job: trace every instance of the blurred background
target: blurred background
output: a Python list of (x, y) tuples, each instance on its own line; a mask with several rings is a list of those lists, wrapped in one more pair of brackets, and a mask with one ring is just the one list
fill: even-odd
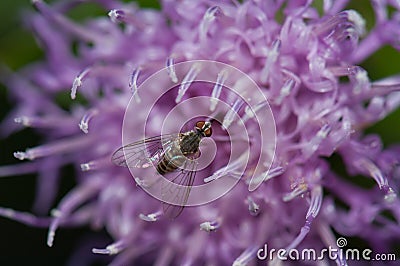
[[(108, 237), (106, 231), (94, 232), (88, 227), (74, 229), (63, 228), (57, 231), (54, 247), (50, 248), (46, 245), (47, 228), (40, 229), (32, 228), (4, 218), (0, 218), (0, 265), (25, 265), (28, 258), (31, 265), (64, 265), (72, 255), (78, 257), (84, 254), (90, 254), (93, 246), (101, 247), (111, 243), (112, 239)], [(34, 12), (29, 0), (0, 0), (0, 63), (15, 71), (27, 64), (39, 60), (44, 57), (43, 52), (37, 44), (32, 33), (25, 29), (22, 22), (23, 15), (27, 12)], [(33, 174), (20, 176), (6, 177), (0, 178), (0, 206), (7, 207), (22, 211), (30, 212), (34, 198), (36, 178)], [(371, 79), (375, 80), (398, 73), (400, 73), (400, 53), (390, 47), (384, 47), (377, 52), (361, 66), (367, 70)], [(40, 137), (28, 128), (24, 130), (6, 138), (0, 135), (0, 165), (14, 164), (18, 162), (13, 156), (13, 152), (17, 150), (24, 150), (28, 147), (32, 147), (41, 143)], [(400, 109), (379, 123), (367, 129), (367, 133), (376, 133), (381, 135), (385, 146), (400, 142)], [(81, 1), (85, 2), (67, 15), (78, 22), (94, 16), (107, 16), (108, 11), (89, 1)], [(349, 7), (357, 10), (366, 19), (368, 31), (374, 24), (373, 10), (368, 0), (353, 0)], [(73, 167), (65, 167), (62, 173), (61, 184), (56, 203), (75, 185)], [(0, 122), (13, 106), (12, 100), (8, 98), (7, 88), (0, 84)], [(140, 6), (160, 8), (158, 1), (136, 1)], [(104, 265), (110, 258), (106, 256), (93, 255), (95, 259), (95, 265)], [(345, 175), (345, 170), (340, 168), (339, 159), (332, 158), (332, 164), (336, 165), (337, 171)], [(65, 94), (66, 98), (60, 99), (60, 103), (67, 106), (70, 102), (69, 94)], [(317, 6), (322, 7), (322, 0), (315, 1)], [(83, 260), (81, 265), (86, 265)]]
[[(93, 233), (89, 228), (67, 229), (57, 232), (56, 244), (51, 248), (47, 247), (46, 242), (47, 228), (33, 228), (4, 218), (0, 218), (0, 265), (65, 265), (69, 258), (74, 254), (79, 242), (89, 237), (96, 237), (100, 239), (99, 243), (106, 244), (111, 241), (103, 231), (99, 234)], [(1, 0), (0, 5), (0, 64), (5, 65), (12, 70), (16, 70), (33, 61), (40, 60), (45, 55), (35, 41), (34, 36), (23, 25), (22, 18), (26, 12), (35, 12), (29, 0)], [(23, 175), (21, 176), (6, 177), (0, 179), (0, 206), (30, 212), (35, 195), (35, 185), (37, 178), (33, 175)], [(23, 150), (27, 147), (33, 147), (41, 142), (40, 138), (29, 128), (4, 139), (1, 135), (0, 146), (0, 165), (14, 164), (18, 162), (13, 156), (13, 152), (17, 150)], [(63, 173), (57, 202), (74, 186), (73, 170), (67, 168)], [(1, 121), (14, 104), (8, 97), (7, 90), (1, 83), (0, 88), (0, 118)], [(95, 5), (85, 5), (85, 9), (79, 10), (74, 15), (78, 20), (93, 15), (107, 14), (105, 10), (101, 10)], [(88, 246), (85, 250), (90, 254), (92, 249)], [(105, 263), (99, 261), (99, 265), (105, 265)], [(63, 100), (67, 102), (68, 98)]]

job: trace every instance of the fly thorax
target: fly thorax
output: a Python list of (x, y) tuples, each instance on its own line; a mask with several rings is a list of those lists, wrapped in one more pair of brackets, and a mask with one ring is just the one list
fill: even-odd
[(191, 155), (197, 152), (198, 152), (200, 142), (201, 138), (199, 135), (192, 131), (193, 132), (189, 132), (182, 137), (180, 143), (180, 151), (186, 156)]

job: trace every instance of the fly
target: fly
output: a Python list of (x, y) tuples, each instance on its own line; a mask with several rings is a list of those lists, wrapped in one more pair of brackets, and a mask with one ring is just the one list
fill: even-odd
[(174, 174), (170, 181), (180, 186), (167, 185), (162, 187), (162, 196), (164, 200), (169, 201), (173, 200), (178, 205), (163, 203), (163, 213), (171, 218), (174, 218), (180, 215), (188, 199), (191, 188), (193, 184), (196, 173), (197, 163), (194, 159), (198, 158), (200, 154), (199, 146), (200, 142), (203, 137), (209, 137), (213, 134), (210, 121), (198, 121), (195, 125), (194, 129), (186, 132), (146, 138), (121, 147), (112, 155), (112, 162), (117, 165), (132, 168), (146, 168), (154, 165), (158, 173), (162, 175), (170, 174)]

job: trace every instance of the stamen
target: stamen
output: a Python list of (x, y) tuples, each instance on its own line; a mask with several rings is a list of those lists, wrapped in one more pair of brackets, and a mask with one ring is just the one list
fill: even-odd
[(221, 168), (216, 171), (210, 176), (204, 179), (204, 182), (207, 183), (211, 181), (215, 180), (224, 176), (231, 176), (235, 178), (240, 178), (242, 174), (241, 171), (238, 171), (239, 167), (243, 167), (243, 164), (246, 164), (248, 156), (248, 152), (245, 152), (237, 159), (231, 163), (226, 166)]
[(186, 92), (200, 71), (201, 69), (200, 64), (194, 63), (184, 78), (179, 88), (177, 97), (176, 98), (175, 102), (178, 103), (179, 103)]
[(126, 242), (123, 240), (121, 240), (117, 242), (110, 245), (109, 245), (104, 249), (93, 248), (92, 251), (92, 252), (96, 254), (113, 255), (117, 254), (126, 248)]
[(87, 171), (92, 170), (93, 166), (90, 165), (90, 161), (89, 163), (84, 163), (80, 165), (82, 171)]
[(360, 159), (355, 162), (355, 166), (359, 168), (361, 171), (366, 170), (369, 174), (377, 183), (380, 189), (384, 191), (385, 195), (385, 199), (388, 203), (389, 202), (393, 201), (396, 197), (396, 195), (392, 188), (388, 185), (388, 181), (379, 168), (371, 161), (365, 158), (361, 158), (363, 159)]
[(30, 152), (30, 150), (25, 151), (27, 152), (20, 152), (18, 151), (13, 154), (15, 158), (16, 158), (20, 160), (23, 160), (27, 159), (32, 160), (36, 157)]
[(342, 76), (349, 76), (357, 74), (359, 66), (336, 66), (334, 67), (329, 67), (328, 70), (334, 75), (339, 77)]
[(55, 209), (52, 209), (50, 212), (50, 213), (52, 217), (56, 217), (57, 219), (57, 217), (61, 217), (61, 213), (62, 214), (59, 210)]
[(141, 187), (148, 187), (148, 185), (145, 179), (142, 179), (138, 177), (134, 177), (136, 184)]
[(284, 173), (285, 169), (281, 166), (278, 166), (274, 168), (269, 170), (267, 179), (265, 180), (267, 180), (276, 176), (278, 176)]
[(332, 31), (339, 25), (346, 25), (346, 22), (350, 22), (358, 36), (362, 36), (365, 32), (365, 21), (356, 11), (352, 10), (347, 10), (337, 14), (331, 18), (322, 23), (316, 27), (314, 29), (315, 34), (319, 35), (325, 33), (329, 34)]
[(254, 201), (250, 196), (247, 198), (248, 208), (251, 215), (256, 216), (258, 215), (260, 210), (260, 206), (254, 202)]
[(69, 126), (69, 123), (75, 123), (75, 120), (70, 118), (52, 117), (34, 117), (20, 116), (22, 117), (18, 117), (14, 118), (14, 122), (21, 124), (26, 127), (39, 128), (52, 128)]
[[(239, 77), (235, 82), (232, 87), (233, 91), (237, 92), (242, 97), (245, 99), (247, 98), (247, 99), (251, 98), (250, 93), (250, 91), (246, 88), (253, 86), (250, 82), (248, 78), (244, 77)], [(236, 96), (231, 94), (228, 97), (229, 102), (233, 97), (237, 97)]]
[(217, 12), (221, 9), (217, 6), (213, 6), (208, 9), (204, 15), (199, 27), (200, 40), (204, 40), (206, 37), (208, 31), (211, 24), (214, 20), (216, 16)]
[(100, 188), (103, 185), (101, 177), (97, 179), (92, 179), (85, 184), (87, 185), (81, 186), (76, 188), (70, 192), (68, 194), (62, 201), (59, 206), (56, 210), (52, 211), (52, 214), (54, 218), (50, 224), (48, 233), (47, 238), (47, 244), (50, 248), (53, 245), (55, 233), (58, 227), (63, 220), (70, 214), (72, 210), (97, 193)]
[(15, 165), (1, 166), (0, 169), (0, 177), (5, 177), (21, 175), (27, 174), (29, 173), (33, 173), (37, 171), (39, 167), (36, 163), (20, 163)]
[(87, 112), (86, 113), (81, 120), (79, 124), (79, 128), (86, 134), (88, 133), (88, 124), (91, 119), (96, 115), (98, 114), (98, 110), (96, 109), (92, 109)]
[(327, 124), (325, 124), (317, 133), (316, 137), (322, 139), (326, 138), (331, 129), (331, 127)]
[(219, 74), (218, 72), (217, 80), (214, 86), (210, 100), (210, 111), (214, 111), (218, 102), (218, 100), (220, 96), (223, 84), (224, 84), (227, 78), (227, 72), (224, 70), (222, 70)]
[[(170, 245), (166, 245), (158, 254), (157, 260), (155, 261), (153, 265), (172, 265), (172, 261), (174, 258), (174, 253), (175, 255), (174, 248)], [(185, 262), (180, 265), (185, 266), (186, 266)], [(191, 265), (193, 264), (189, 264), (187, 265)]]
[(348, 10), (344, 12), (347, 12), (348, 20), (353, 24), (356, 31), (359, 36), (363, 36), (365, 33), (366, 26), (366, 22), (359, 13), (354, 10)]
[(134, 177), (134, 178), (136, 182), (138, 187), (139, 186), (144, 188), (148, 188), (152, 186), (160, 180), (161, 177), (162, 179), (161, 175), (155, 175), (150, 177), (150, 176), (144, 178), (138, 177)]
[(323, 3), (323, 7), (324, 13), (329, 13), (330, 9), (331, 10), (333, 2), (332, 4), (332, 1), (334, 0), (324, 0)]
[(225, 129), (223, 130), (227, 130), (229, 126), (230, 126), (234, 119), (235, 114), (237, 114), (244, 103), (241, 99), (237, 99), (233, 105), (231, 109), (229, 109), (229, 110), (225, 116), (223, 121), (222, 126)]
[(90, 73), (91, 69), (91, 67), (88, 67), (85, 69), (74, 79), (72, 88), (71, 89), (71, 95), (70, 93), (71, 99), (75, 99), (76, 97), (76, 93), (78, 88), (82, 86), (82, 82), (83, 78), (84, 78)]
[(142, 30), (144, 30), (148, 23), (142, 19), (144, 18), (140, 18), (134, 14), (125, 11), (120, 9), (114, 9), (109, 11), (108, 15), (113, 23), (124, 23), (127, 25), (131, 25), (135, 28)]
[(50, 222), (51, 221), (49, 217), (42, 218), (38, 217), (26, 212), (22, 212), (16, 211), (12, 209), (0, 207), (0, 216), (11, 219), (15, 221), (17, 221), (23, 224), (38, 227), (45, 227), (49, 226)]
[[(209, 236), (200, 231), (196, 231), (189, 235), (187, 239), (188, 243), (196, 243), (196, 245), (192, 245), (190, 249), (186, 249), (185, 253), (184, 253), (181, 265), (184, 266), (191, 266), (195, 264), (204, 253), (204, 248), (203, 248), (206, 244), (207, 240)], [(170, 264), (166, 263), (168, 264), (156, 264), (159, 265), (171, 265)], [(213, 265), (211, 264), (207, 264), (207, 263), (204, 265)]]
[(315, 218), (319, 212), (319, 211), (321, 207), (323, 197), (322, 194), (322, 190), (321, 186), (317, 186), (313, 188), (311, 192), (311, 201), (310, 206), (306, 215), (306, 219), (309, 219), (310, 215), (313, 218)]
[(108, 15), (110, 18), (112, 22), (116, 23), (120, 22), (123, 15), (124, 15), (124, 11), (115, 9), (109, 11)]
[(106, 167), (108, 167), (110, 163), (109, 157), (108, 156), (100, 159), (90, 161), (86, 163), (81, 164), (80, 166), (82, 171), (88, 171), (100, 169)]
[(393, 203), (394, 201), (397, 197), (397, 195), (394, 190), (390, 187), (388, 187), (387, 190), (386, 194), (385, 192), (384, 200), (388, 203)]
[[(253, 109), (253, 110), (248, 106), (246, 104), (245, 110), (245, 114), (242, 119), (243, 123), (248, 121), (249, 119), (253, 118), (258, 111), (268, 106), (268, 102), (266, 101), (262, 101), (257, 104), (256, 105)], [(239, 121), (238, 122), (239, 124)]]
[(319, 234), (320, 235), (322, 240), (326, 247), (337, 247), (337, 252), (333, 253), (338, 255), (336, 261), (337, 265), (346, 266), (348, 265), (343, 255), (344, 252), (338, 247), (337, 246), (337, 241), (335, 236), (330, 228), (330, 226), (325, 223), (320, 223), (316, 224)]
[(164, 213), (161, 211), (160, 211), (146, 215), (142, 214), (143, 213), (139, 214), (139, 218), (145, 221), (150, 222), (154, 222), (158, 220), (161, 216)]
[[(285, 169), (281, 166), (279, 166), (272, 169), (270, 169), (262, 173), (256, 177), (254, 177), (252, 183), (257, 184), (261, 184), (259, 183), (264, 182), (271, 179), (284, 173)], [(247, 182), (250, 183), (250, 180)]]
[(18, 117), (14, 119), (14, 122), (24, 125), (24, 126), (29, 127), (31, 126), (31, 119), (27, 118), (29, 117), (23, 116), (22, 117)]
[(354, 95), (358, 95), (362, 92), (366, 92), (370, 90), (370, 80), (369, 80), (367, 71), (361, 68), (362, 67), (357, 67), (355, 71), (356, 71), (355, 75), (350, 76), (350, 79), (353, 80), (354, 83), (353, 90), (352, 90)]
[(375, 90), (374, 93), (374, 95), (385, 95), (391, 93), (391, 92), (400, 91), (400, 84), (385, 85), (373, 84), (372, 87), (373, 90)]
[(295, 86), (296, 83), (295, 83), (294, 79), (290, 78), (286, 80), (280, 91), (280, 95), (274, 101), (275, 104), (280, 105), (285, 98), (289, 95)]
[(319, 146), (322, 142), (328, 135), (331, 130), (331, 126), (327, 124), (325, 124), (317, 133), (311, 140), (304, 144), (302, 151), (302, 152), (305, 157), (305, 158), (309, 158), (318, 148)]
[(200, 224), (200, 230), (202, 230), (208, 232), (212, 232), (216, 230), (220, 227), (220, 223), (216, 221), (210, 222), (206, 221), (208, 222), (204, 222)]
[[(4, 208), (0, 207), (0, 216), (11, 219), (26, 225), (31, 226), (42, 228), (50, 227), (49, 226), (51, 222), (52, 218), (48, 217), (37, 217), (30, 213), (17, 211), (8, 208)], [(93, 215), (93, 210), (92, 206), (84, 206), (76, 212), (63, 221), (64, 222), (69, 225), (81, 225), (86, 223), (90, 220)]]
[(376, 96), (385, 96), (393, 92), (399, 92), (400, 90), (400, 84), (383, 85), (377, 84), (372, 84), (371, 90), (365, 93), (363, 93), (363, 96), (368, 99), (368, 98), (372, 98)]
[(241, 253), (241, 254), (233, 263), (232, 265), (235, 266), (244, 266), (249, 264), (250, 260), (256, 258), (256, 253), (258, 249), (256, 246), (251, 246)]
[(83, 137), (76, 137), (73, 139), (67, 139), (61, 140), (57, 142), (44, 145), (29, 149), (24, 152), (19, 152), (21, 151), (14, 152), (14, 157), (21, 160), (27, 159), (29, 160), (33, 160), (37, 158), (48, 156), (55, 154), (65, 153), (75, 149), (85, 147), (95, 141), (94, 139), (90, 139)]
[(300, 195), (305, 194), (303, 193), (307, 192), (308, 188), (307, 184), (303, 183), (299, 185), (293, 190), (293, 191), (284, 195), (283, 200), (285, 202), (289, 201), (295, 198)]
[(299, 234), (285, 249), (288, 251), (297, 247), (299, 243), (303, 241), (303, 240), (309, 232), (311, 227), (311, 225), (314, 219), (318, 214), (322, 203), (322, 188), (319, 186), (317, 186), (312, 189), (311, 194), (311, 202), (308, 211), (306, 215), (306, 221)]
[(231, 176), (231, 177), (239, 179), (241, 175), (239, 172), (232, 171), (228, 172), (227, 172), (225, 168), (221, 168), (215, 172), (210, 176), (204, 179), (204, 183), (207, 183), (215, 180), (220, 178), (224, 176)]
[(360, 159), (355, 163), (360, 169), (365, 170), (369, 173), (372, 178), (378, 183), (380, 189), (388, 184), (388, 180), (385, 178), (380, 170), (374, 163), (369, 160), (365, 158), (361, 158), (363, 159)]
[(280, 53), (281, 43), (282, 42), (278, 39), (273, 42), (271, 49), (268, 53), (266, 59), (263, 69), (261, 71), (260, 76), (260, 80), (262, 84), (267, 83), (271, 69), (272, 66), (276, 61)]
[(166, 65), (168, 74), (171, 79), (173, 83), (177, 83), (178, 81), (178, 80), (175, 69), (174, 63), (174, 59), (172, 57), (168, 57), (170, 58), (167, 58)]
[(297, 247), (303, 240), (307, 234), (308, 234), (310, 230), (311, 222), (308, 220), (306, 220), (306, 222), (304, 226), (302, 227), (300, 232), (297, 236), (285, 249), (287, 254), (288, 251), (293, 249)]
[(129, 88), (130, 88), (135, 101), (137, 102), (135, 103), (140, 103), (141, 101), (141, 100), (138, 93), (138, 88), (137, 83), (138, 77), (140, 73), (140, 69), (139, 67), (135, 69), (134, 70), (131, 75), (129, 82)]
[(48, 5), (41, 0), (32, 0), (32, 3), (37, 10), (48, 20), (48, 23), (54, 23), (59, 26), (58, 28), (65, 32), (69, 33), (74, 35), (83, 41), (90, 42), (96, 42), (99, 38), (103, 37), (95, 31), (91, 30), (87, 30), (86, 28), (82, 26), (72, 22), (72, 21), (62, 14), (60, 14), (51, 9)]

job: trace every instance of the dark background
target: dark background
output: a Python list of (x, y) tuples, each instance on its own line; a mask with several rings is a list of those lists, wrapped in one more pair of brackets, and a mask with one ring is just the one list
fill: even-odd
[[(71, 257), (82, 258), (81, 254), (90, 254), (93, 246), (102, 247), (112, 242), (105, 231), (96, 232), (87, 227), (71, 229), (62, 228), (57, 231), (55, 245), (50, 249), (46, 244), (47, 229), (32, 228), (4, 218), (0, 218), (0, 265), (53, 265), (64, 265)], [(6, 65), (13, 70), (17, 70), (30, 62), (42, 59), (44, 54), (37, 45), (31, 33), (23, 28), (21, 17), (24, 11), (28, 10), (33, 11), (29, 0), (1, 0), (0, 5), (0, 63)], [(32, 174), (12, 177), (0, 177), (0, 206), (7, 207), (22, 211), (31, 211), (35, 190), (36, 177)], [(394, 74), (400, 73), (400, 53), (390, 47), (385, 47), (377, 52), (367, 61), (361, 65), (369, 72), (370, 79), (374, 80)], [(26, 129), (5, 139), (0, 139), (0, 165), (14, 164), (18, 162), (12, 155), (15, 150), (23, 150), (41, 143), (40, 138), (32, 130)], [(400, 110), (398, 110), (383, 121), (368, 129), (367, 132), (375, 132), (382, 136), (385, 146), (399, 142), (400, 122)], [(85, 3), (68, 15), (75, 20), (81, 21), (94, 16), (106, 16), (108, 11), (101, 8), (95, 4)], [(62, 170), (61, 186), (56, 203), (75, 185), (71, 166)], [(351, 3), (351, 7), (359, 11), (366, 18), (368, 30), (374, 23), (372, 10), (368, 0), (358, 0)], [(13, 103), (9, 101), (6, 88), (0, 84), (0, 122), (12, 107)], [(111, 258), (107, 256), (90, 255), (94, 260), (92, 265), (103, 265)], [(146, 7), (152, 6), (158, 8), (159, 4), (155, 1), (142, 0), (139, 4)], [(61, 100), (67, 105), (71, 99), (67, 97)], [(90, 263), (80, 259), (81, 265), (86, 265)], [(317, 5), (321, 5), (322, 1), (316, 1)]]
[[(74, 261), (73, 265), (105, 265), (112, 257), (101, 255), (92, 255), (91, 250), (94, 247), (102, 248), (111, 243), (112, 239), (107, 234), (105, 230), (97, 232), (88, 227), (78, 228), (63, 228), (57, 231), (54, 246), (50, 248), (46, 244), (47, 228), (33, 228), (5, 218), (0, 217), (0, 265), (68, 265)], [(44, 54), (36, 43), (32, 33), (25, 29), (22, 22), (22, 16), (26, 11), (35, 12), (29, 0), (0, 0), (0, 64), (4, 65), (13, 70), (17, 70), (28, 63), (42, 59)], [(31, 212), (35, 194), (36, 175), (24, 175), (22, 176), (0, 177), (0, 206), (22, 211)], [(41, 143), (40, 137), (28, 128), (5, 139), (0, 135), (0, 166), (19, 162), (13, 156), (13, 152), (17, 150), (24, 150), (28, 147), (33, 147)], [(82, 21), (94, 16), (107, 16), (108, 10), (104, 10), (98, 5), (89, 1), (68, 14), (73, 20)], [(57, 204), (68, 191), (75, 186), (74, 173), (71, 167), (65, 167), (62, 172), (61, 185), (55, 205)], [(14, 105), (8, 97), (6, 88), (0, 83), (0, 122)], [(154, 1), (145, 1), (137, 2), (142, 6), (160, 6)], [(71, 98), (61, 99), (63, 105), (68, 106)], [(90, 261), (85, 261), (86, 256)]]

